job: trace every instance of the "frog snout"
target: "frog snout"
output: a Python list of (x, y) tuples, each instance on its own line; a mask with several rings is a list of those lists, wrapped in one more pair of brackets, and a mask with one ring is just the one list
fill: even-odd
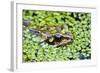
[(64, 37), (70, 40), (73, 40), (73, 35), (69, 32), (68, 32), (62, 36), (64, 36)]

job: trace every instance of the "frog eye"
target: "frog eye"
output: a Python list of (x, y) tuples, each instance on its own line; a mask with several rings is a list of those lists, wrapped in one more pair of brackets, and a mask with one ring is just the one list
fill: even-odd
[(62, 35), (58, 33), (56, 34), (55, 35), (56, 38), (61, 38), (62, 36)]

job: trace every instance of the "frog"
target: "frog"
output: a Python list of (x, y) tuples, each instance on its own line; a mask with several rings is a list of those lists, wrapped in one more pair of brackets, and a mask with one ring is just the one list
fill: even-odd
[(52, 41), (49, 41), (50, 38), (48, 38), (44, 41), (46, 42), (50, 45), (53, 45), (55, 47), (64, 46), (69, 44), (72, 43), (73, 39), (73, 37), (71, 33), (69, 32), (68, 32), (65, 34), (57, 33), (52, 36), (51, 38), (54, 38)]
[(37, 36), (37, 37), (41, 35), (41, 39), (43, 40), (38, 43), (44, 43), (44, 42), (48, 44), (49, 45), (53, 45), (51, 46), (58, 47), (68, 45), (70, 42), (71, 44), (73, 40), (73, 36), (71, 32), (66, 32), (65, 34), (59, 33), (57, 33), (53, 34), (53, 35), (48, 32), (43, 32), (35, 29), (31, 29), (31, 33), (32, 33)]

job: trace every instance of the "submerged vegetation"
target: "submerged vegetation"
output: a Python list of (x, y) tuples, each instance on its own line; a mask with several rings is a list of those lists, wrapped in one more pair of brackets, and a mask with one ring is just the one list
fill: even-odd
[[(74, 12), (70, 12), (56, 11), (52, 11), (34, 10), (23, 10), (23, 37), (22, 52), (23, 52), (22, 56), (23, 58), (23, 62), (41, 62), (48, 61), (46, 62), (53, 61), (61, 61), (74, 60), (78, 60), (91, 59), (91, 33), (90, 35), (91, 27), (90, 29), (91, 23), (91, 15), (90, 13)], [(64, 43), (65, 41), (62, 41), (62, 38), (64, 38), (65, 33), (68, 37), (69, 35), (69, 38), (67, 38), (67, 41), (70, 40), (70, 43), (67, 43), (63, 45), (62, 44), (59, 46), (54, 46), (57, 45), (60, 43)], [(55, 39), (57, 42), (58, 38), (60, 38), (61, 40), (55, 44)], [(46, 34), (46, 36), (43, 36), (43, 34)], [(56, 35), (57, 39), (55, 37)], [(72, 40), (69, 39), (71, 38)], [(46, 40), (48, 41), (43, 41)], [(59, 34), (61, 35), (58, 35)]]

